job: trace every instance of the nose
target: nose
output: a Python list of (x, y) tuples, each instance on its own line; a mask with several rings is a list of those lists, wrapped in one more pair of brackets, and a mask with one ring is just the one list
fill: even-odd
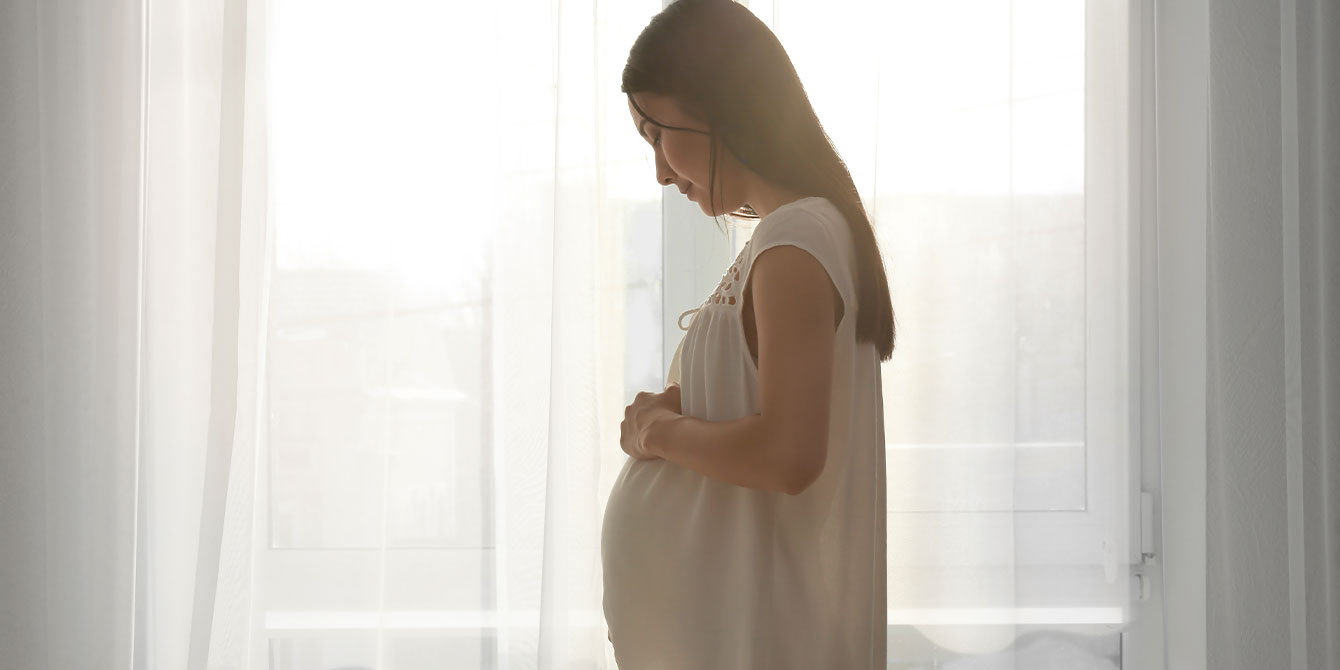
[(658, 150), (656, 157), (656, 175), (658, 183), (662, 185), (670, 185), (674, 183), (676, 175), (665, 160)]

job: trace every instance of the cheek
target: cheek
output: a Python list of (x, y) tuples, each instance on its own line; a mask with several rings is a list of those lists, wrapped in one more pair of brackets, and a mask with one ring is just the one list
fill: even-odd
[(661, 156), (666, 165), (674, 172), (679, 175), (683, 176), (684, 172), (684, 158), (682, 154), (682, 150), (671, 143), (663, 143), (661, 150)]
[(706, 143), (688, 142), (675, 142), (664, 145), (663, 154), (667, 164), (676, 174), (696, 184), (706, 184), (710, 158)]

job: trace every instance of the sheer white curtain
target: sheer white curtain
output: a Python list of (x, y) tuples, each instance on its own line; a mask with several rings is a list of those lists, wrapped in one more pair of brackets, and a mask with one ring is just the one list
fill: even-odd
[(57, 2), (0, 3), (0, 666), (22, 668), (129, 667), (134, 561), (134, 496), (136, 443), (140, 200), (141, 46), (138, 2)]
[[(6, 489), (5, 526), (18, 540), (5, 566), (4, 660), (26, 667), (592, 667), (605, 664), (597, 542), (604, 495), (621, 460), (616, 428), (628, 391), (656, 376), (655, 284), (660, 268), (632, 238), (659, 242), (659, 193), (617, 92), (619, 63), (655, 5), (351, 3), (161, 1), (145, 4), (36, 3), (5, 6), (6, 104), (6, 167), (16, 178), (5, 182), (6, 298)], [(626, 353), (629, 336), (648, 340)]]
[(137, 667), (248, 667), (249, 593), (255, 567), (250, 564), (256, 439), (263, 340), (258, 336), (263, 310), (268, 212), (266, 98), (264, 67), (265, 2), (250, 0), (184, 1), (162, 0), (144, 5), (145, 116), (144, 120), (140, 386), (134, 636)]
[(1264, 2), (1226, 0), (1207, 7), (1208, 46), (1206, 136), (1211, 160), (1206, 165), (1206, 389), (1205, 549), (1208, 667), (1238, 670), (1266, 665), (1311, 670), (1340, 666), (1340, 536), (1340, 452), (1337, 348), (1340, 342), (1340, 273), (1335, 269), (1340, 246), (1340, 201), (1336, 187), (1340, 173), (1340, 96), (1335, 69), (1340, 60), (1340, 9), (1333, 3), (1298, 0)]
[[(623, 456), (617, 447), (617, 421), (629, 393), (628, 370), (654, 368), (659, 341), (625, 353), (626, 332), (646, 325), (656, 310), (626, 297), (655, 267), (630, 265), (631, 238), (660, 235), (652, 217), (660, 194), (630, 133), (617, 79), (622, 56), (653, 7), (597, 8), (593, 5), (385, 3), (376, 6), (286, 1), (150, 7), (145, 303), (144, 526), (140, 629), (156, 660), (190, 658), (191, 667), (595, 667), (607, 661), (599, 601), (598, 531), (604, 493)], [(625, 314), (640, 307), (649, 319), (626, 321)]]
[(1157, 154), (1157, 200), (1145, 206), (1156, 211), (1158, 268), (1161, 477), (1164, 482), (1160, 518), (1163, 568), (1155, 575), (1164, 594), (1164, 660), (1141, 655), (1139, 660), (1172, 668), (1334, 668), (1340, 660), (1335, 633), (1340, 606), (1340, 538), (1333, 532), (1340, 515), (1336, 433), (1340, 297), (1336, 266), (1340, 243), (1336, 178), (1340, 170), (1340, 104), (1336, 103), (1335, 71), (1340, 59), (1340, 12), (1333, 3), (1298, 0), (1226, 2), (1161, 3), (1158, 8), (1156, 133), (1150, 135)]
[[(95, 503), (59, 498), (47, 520), (75, 530), (95, 507), (120, 524), (87, 553), (108, 554), (106, 639), (142, 667), (475, 667), (608, 667), (599, 607), (598, 529), (605, 493), (621, 459), (614, 429), (630, 394), (658, 385), (664, 343), (658, 336), (660, 192), (627, 117), (616, 77), (628, 45), (660, 3), (575, 3), (463, 7), (404, 2), (378, 5), (227, 0), (208, 4), (156, 2), (122, 20), (123, 80), (108, 82), (127, 109), (119, 156), (80, 176), (85, 184), (124, 178), (109, 194), (138, 206), (123, 213), (122, 248), (98, 255), (122, 270), (120, 302), (101, 303), (115, 318), (117, 353), (99, 360), (126, 368), (95, 390), (124, 404), (101, 419), (123, 427), (111, 481), (78, 489), (107, 494)], [(953, 16), (912, 7), (790, 3), (755, 6), (786, 41), (881, 227), (903, 324), (900, 355), (890, 366), (891, 440), (902, 464), (891, 472), (892, 617), (903, 662), (998, 652), (1003, 663), (1042, 652), (1007, 647), (1027, 626), (1077, 623), (1020, 609), (1057, 589), (1027, 581), (1026, 550), (1054, 536), (1022, 537), (1019, 515), (1050, 504), (1016, 483), (1029, 466), (1017, 444), (1059, 453), (1050, 463), (1074, 476), (1074, 414), (1059, 428), (1017, 426), (1017, 327), (1004, 327), (1001, 342), (963, 352), (961, 376), (916, 372), (953, 353), (931, 347), (932, 333), (994, 322), (1014, 293), (980, 297), (965, 322), (937, 316), (926, 273), (983, 264), (991, 273), (944, 286), (947, 293), (1015, 283), (1023, 260), (1008, 211), (1022, 203), (1064, 212), (1073, 229), (1083, 168), (1073, 150), (1078, 80), (1072, 67), (1052, 95), (1066, 111), (1060, 168), (1018, 166), (1010, 118), (1038, 125), (1010, 86), (1016, 72), (981, 73), (1011, 56), (1015, 15), (990, 12), (939, 49), (916, 34), (952, 35)], [(62, 86), (62, 28), (89, 20), (45, 6), (31, 19), (54, 37), (37, 45), (39, 72)], [(1006, 476), (957, 488), (952, 473), (973, 466), (963, 453), (994, 460)], [(1085, 30), (1083, 12), (1054, 30), (1072, 64)], [(948, 69), (917, 78), (918, 49), (933, 51)], [(978, 412), (974, 396), (1005, 403), (976, 421), (933, 419)], [(51, 162), (63, 158), (55, 131), (32, 153)], [(965, 387), (974, 368), (992, 369), (996, 388)], [(39, 470), (60, 483), (72, 481), (64, 463), (49, 459)], [(919, 468), (941, 485), (912, 490), (905, 474)], [(39, 221), (57, 225), (65, 202), (53, 195)], [(48, 604), (53, 618), (74, 607), (73, 592)], [(46, 110), (61, 104), (60, 88), (36, 92)], [(975, 74), (958, 88), (926, 90), (944, 79)], [(82, 541), (49, 543), (65, 562)], [(95, 425), (70, 435), (91, 452)], [(931, 409), (923, 422), (913, 423), (916, 401)], [(943, 215), (935, 243), (927, 212)], [(880, 26), (893, 26), (900, 40), (881, 41)], [(65, 253), (53, 227), (48, 250)], [(934, 248), (942, 264), (918, 264)], [(97, 653), (92, 643), (59, 653)], [(55, 116), (77, 130), (82, 118)]]
[[(629, 45), (661, 1), (469, 3), (155, 0), (151, 3), (49, 1), (0, 4), (0, 278), (0, 665), (30, 668), (612, 668), (600, 613), (599, 530), (606, 494), (624, 457), (617, 444), (618, 413), (636, 391), (659, 387), (669, 341), (661, 333), (675, 267), (662, 267), (665, 248), (686, 233), (653, 180), (648, 151), (631, 127), (617, 77)], [(1160, 62), (1159, 135), (1149, 124), (1154, 107), (1125, 39), (1133, 15), (1111, 2), (775, 2), (750, 4), (780, 34), (877, 222), (899, 315), (900, 345), (888, 367), (890, 667), (1161, 667), (1159, 623), (1166, 584), (1170, 659), (1268, 664), (1290, 654), (1294, 668), (1324, 668), (1334, 657), (1334, 476), (1334, 280), (1334, 134), (1332, 10), (1309, 1), (1280, 0), (1275, 24), (1242, 2), (1192, 16), (1187, 33), (1211, 38), (1185, 63)], [(1142, 470), (1179, 484), (1158, 501), (1170, 570), (1139, 566), (1137, 475)], [(1158, 147), (1157, 229), (1131, 230), (1134, 184), (1153, 181), (1124, 116), (1139, 108), (1144, 151)], [(1286, 82), (1262, 113), (1253, 86), (1273, 80), (1274, 61), (1236, 57), (1275, 50)], [(1261, 132), (1280, 165), (1244, 161), (1233, 147)], [(1191, 94), (1207, 89), (1217, 101), (1213, 125)], [(1286, 623), (1250, 619), (1262, 601)], [(1272, 533), (1271, 560), (1259, 560), (1260, 533)], [(1258, 240), (1256, 219), (1281, 220)], [(1134, 598), (1152, 580), (1153, 608)]]
[[(115, 449), (117, 484), (101, 484), (121, 529), (104, 536), (120, 563), (106, 563), (108, 642), (138, 667), (610, 667), (599, 608), (598, 532), (605, 494), (624, 456), (617, 448), (618, 413), (633, 394), (661, 383), (660, 284), (663, 216), (646, 149), (631, 129), (617, 77), (629, 44), (660, 3), (377, 4), (223, 0), (213, 3), (153, 2), (125, 20), (127, 121), (125, 155), (84, 179), (119, 173), (128, 182), (115, 192), (143, 209), (126, 213), (126, 248), (104, 255), (129, 268), (118, 316), (124, 388), (99, 387), (126, 405), (105, 420), (138, 427)], [(1071, 651), (1053, 641), (1009, 646), (1028, 630), (1120, 624), (1122, 570), (1102, 569), (1098, 545), (1061, 547), (1074, 584), (1092, 588), (1071, 609), (1099, 606), (1087, 621), (1045, 599), (1058, 593), (1029, 558), (1065, 531), (1040, 525), (1027, 537), (1025, 516), (1052, 505), (1077, 513), (1075, 467), (1085, 462), (1072, 401), (1059, 426), (1037, 425), (1049, 412), (1019, 413), (1019, 326), (958, 355), (935, 334), (996, 323), (1019, 298), (1014, 288), (983, 296), (955, 316), (936, 310), (983, 289), (1017, 285), (1023, 264), (1012, 208), (1052, 209), (1068, 263), (1085, 253), (1072, 242), (1085, 166), (1077, 162), (1075, 56), (1085, 34), (1085, 13), (1063, 13), (1065, 25), (1036, 24), (993, 9), (960, 34), (953, 16), (908, 5), (777, 2), (753, 7), (782, 35), (881, 227), (903, 330), (899, 354), (890, 365), (891, 511), (891, 648), (903, 664), (978, 658), (1000, 665), (1070, 654), (1095, 665), (1112, 656), (1106, 640)], [(942, 89), (938, 84), (1014, 58), (1015, 23), (1055, 33), (1070, 68), (1048, 94), (1061, 106), (1031, 116), (1008, 68)], [(1060, 168), (1032, 165), (1008, 148), (1016, 134), (1044, 123), (1061, 114)], [(1056, 471), (1058, 499), (1021, 477)], [(921, 50), (931, 50), (944, 67), (933, 76), (917, 74)], [(959, 276), (935, 299), (926, 272)], [(56, 505), (78, 529), (90, 505)], [(991, 369), (992, 387), (979, 387), (972, 370)], [(960, 372), (922, 375), (939, 360)], [(53, 554), (84, 546), (54, 541)], [(939, 47), (916, 35), (946, 35)]]

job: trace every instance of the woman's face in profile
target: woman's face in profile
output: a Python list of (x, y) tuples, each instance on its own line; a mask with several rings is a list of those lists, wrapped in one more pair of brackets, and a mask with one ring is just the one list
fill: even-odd
[[(703, 122), (688, 115), (672, 97), (653, 93), (635, 93), (630, 96), (629, 110), (638, 133), (652, 145), (655, 154), (656, 178), (659, 184), (675, 186), (691, 200), (697, 203), (706, 215), (715, 216), (733, 211), (746, 204), (742, 189), (743, 182), (741, 173), (744, 169), (722, 144), (717, 146), (717, 188), (715, 196), (719, 211), (713, 211), (709, 198), (709, 168), (712, 138)], [(638, 106), (652, 119), (661, 124), (701, 131), (695, 132), (662, 128), (638, 113)]]

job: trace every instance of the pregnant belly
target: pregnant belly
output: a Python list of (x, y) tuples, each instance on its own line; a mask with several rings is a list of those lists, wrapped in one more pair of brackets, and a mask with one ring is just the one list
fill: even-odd
[(602, 526), (601, 549), (604, 590), (604, 612), (616, 648), (621, 638), (628, 642), (651, 635), (665, 623), (661, 616), (682, 608), (686, 580), (692, 580), (693, 548), (693, 502), (705, 480), (701, 475), (666, 461), (629, 459), (620, 473), (609, 497)]
[(645, 460), (629, 459), (614, 484), (605, 510), (602, 531), (602, 558), (607, 568), (614, 567), (616, 573), (625, 568), (647, 569), (647, 562), (662, 556), (688, 533), (687, 508), (703, 478), (691, 471), (663, 460)]
[(773, 570), (759, 568), (767, 562), (759, 553), (769, 551), (774, 525), (759, 497), (772, 495), (715, 481), (667, 461), (638, 461), (629, 459), (616, 481), (605, 510), (601, 550), (604, 582), (603, 611), (620, 667), (696, 670), (713, 667), (779, 667), (774, 664), (724, 662), (697, 655), (708, 653), (748, 654), (752, 649), (752, 629), (764, 623), (756, 606), (760, 594), (768, 591)]

